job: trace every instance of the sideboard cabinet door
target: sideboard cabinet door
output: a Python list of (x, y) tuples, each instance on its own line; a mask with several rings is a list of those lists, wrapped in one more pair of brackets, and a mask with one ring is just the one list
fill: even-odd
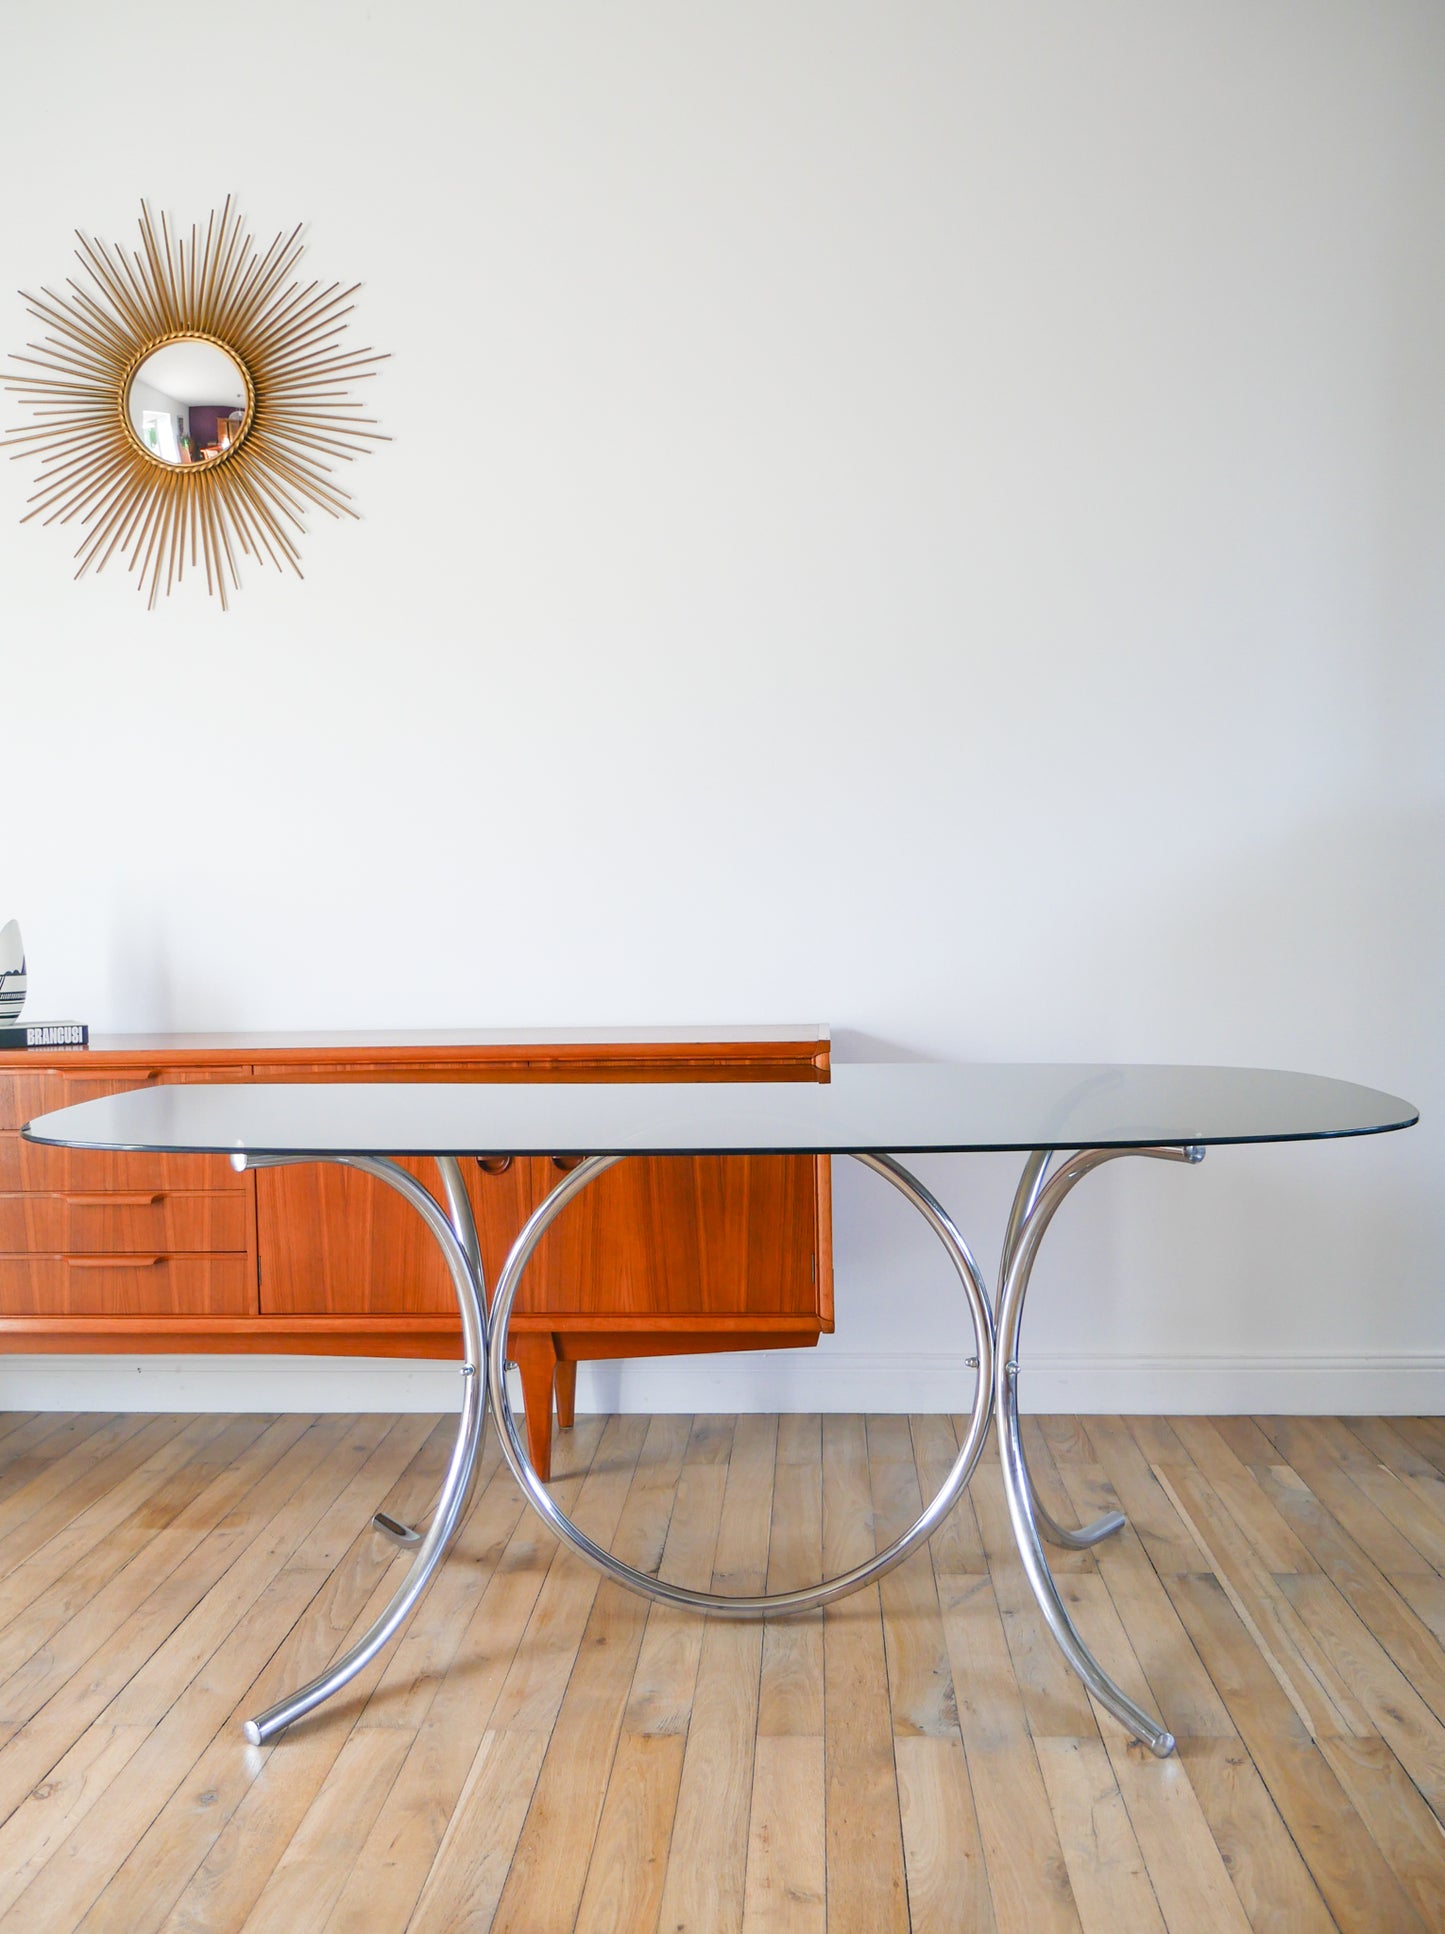
[(709, 1317), (806, 1315), (817, 1311), (815, 1263), (817, 1202), (813, 1156), (654, 1157), (625, 1160), (601, 1175), (565, 1208), (537, 1248), (518, 1308), (524, 1314)]
[[(456, 1316), (456, 1297), (444, 1259), (418, 1213), (392, 1189), (362, 1172), (329, 1163), (257, 1171), (258, 1238), (261, 1261), (260, 1302), (262, 1315)], [(541, 1163), (514, 1159), (499, 1173), (484, 1172), (470, 1157), (461, 1164), (478, 1229), (486, 1281), (493, 1288), (511, 1244), (539, 1197)], [(434, 1162), (404, 1159), (400, 1164), (441, 1200)]]

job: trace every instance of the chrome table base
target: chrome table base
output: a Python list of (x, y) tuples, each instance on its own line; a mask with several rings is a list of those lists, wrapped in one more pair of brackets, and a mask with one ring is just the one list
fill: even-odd
[(995, 1413), (999, 1422), (1001, 1466), (1010, 1519), (1027, 1578), (1047, 1625), (1070, 1664), (1096, 1699), (1159, 1757), (1174, 1751), (1174, 1736), (1111, 1680), (1081, 1639), (1060, 1596), (1043, 1550), (1043, 1540), (1071, 1550), (1091, 1547), (1118, 1531), (1127, 1521), (1116, 1511), (1076, 1530), (1059, 1525), (1037, 1499), (1022, 1445), (1018, 1403), (1019, 1346), (1024, 1302), (1041, 1238), (1065, 1197), (1086, 1173), (1121, 1154), (1197, 1163), (1203, 1148), (1150, 1147), (1130, 1149), (1084, 1149), (1066, 1157), (1050, 1178), (1048, 1151), (1030, 1154), (1016, 1193), (1003, 1246), (996, 1318), (972, 1255), (950, 1218), (927, 1189), (891, 1156), (860, 1152), (852, 1158), (889, 1182), (921, 1215), (945, 1250), (963, 1291), (973, 1335), (974, 1399), (958, 1455), (937, 1495), (908, 1529), (870, 1560), (817, 1585), (780, 1593), (731, 1596), (674, 1585), (621, 1562), (592, 1540), (563, 1513), (531, 1466), (510, 1401), (505, 1374), (510, 1317), (525, 1267), (550, 1223), (589, 1183), (623, 1156), (593, 1156), (571, 1169), (526, 1223), (508, 1258), (489, 1313), (475, 1223), (456, 1158), (437, 1157), (447, 1211), (413, 1177), (390, 1160), (365, 1156), (232, 1158), (238, 1168), (326, 1158), (362, 1170), (397, 1190), (422, 1216), (444, 1254), (456, 1293), (463, 1328), (463, 1390), (456, 1441), (438, 1499), (423, 1532), (380, 1511), (372, 1521), (379, 1531), (416, 1554), (398, 1590), (369, 1631), (322, 1675), (244, 1724), (252, 1744), (266, 1744), (350, 1682), (393, 1637), (427, 1588), (461, 1525), (472, 1490), (490, 1403), (502, 1451), (529, 1504), (563, 1542), (618, 1583), (656, 1601), (731, 1617), (802, 1612), (831, 1602), (880, 1578), (931, 1536), (969, 1483)]

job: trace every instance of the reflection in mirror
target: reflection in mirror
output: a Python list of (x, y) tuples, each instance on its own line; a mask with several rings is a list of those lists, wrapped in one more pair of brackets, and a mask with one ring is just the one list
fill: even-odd
[(165, 344), (141, 362), (130, 381), (126, 402), (128, 419), (135, 437), (148, 452), (168, 465), (215, 463), (237, 446), (249, 427), (251, 404), (245, 373), (237, 360), (216, 342), (196, 336)]

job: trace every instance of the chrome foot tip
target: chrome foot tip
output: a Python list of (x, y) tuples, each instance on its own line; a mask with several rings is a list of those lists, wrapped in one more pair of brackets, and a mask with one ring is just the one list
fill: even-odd
[(422, 1534), (414, 1528), (395, 1519), (385, 1512), (379, 1512), (373, 1515), (372, 1524), (375, 1529), (397, 1544), (409, 1547), (422, 1543)]
[(242, 1728), (244, 1736), (248, 1743), (254, 1746), (259, 1746), (262, 1742), (262, 1736), (259, 1724), (254, 1720), (246, 1720)]
[(1149, 1742), (1151, 1750), (1155, 1756), (1161, 1759), (1165, 1759), (1173, 1755), (1176, 1749), (1176, 1740), (1174, 1735), (1167, 1731), (1162, 1731), (1153, 1739)]

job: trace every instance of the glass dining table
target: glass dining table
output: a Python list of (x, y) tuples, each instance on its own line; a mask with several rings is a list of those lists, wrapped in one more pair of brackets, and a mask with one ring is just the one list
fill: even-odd
[[(1210, 1146), (1354, 1137), (1406, 1129), (1419, 1118), (1410, 1102), (1352, 1083), (1304, 1074), (1231, 1067), (911, 1063), (841, 1065), (828, 1083), (360, 1085), (255, 1084), (158, 1086), (85, 1102), (36, 1118), (22, 1132), (35, 1143), (92, 1150), (223, 1154), (239, 1169), (324, 1161), (362, 1170), (399, 1192), (423, 1220), (446, 1259), (462, 1322), (463, 1354), (457, 1435), (439, 1495), (423, 1530), (378, 1515), (377, 1528), (413, 1550), (412, 1563), (389, 1603), (366, 1634), (314, 1680), (244, 1723), (247, 1739), (266, 1744), (343, 1687), (397, 1634), (437, 1571), (466, 1514), (490, 1409), (503, 1453), (529, 1503), (565, 1544), (621, 1584), (652, 1599), (717, 1616), (782, 1616), (814, 1609), (868, 1585), (919, 1547), (948, 1515), (972, 1476), (994, 1420), (1009, 1518), (1027, 1579), (1052, 1636), (1096, 1700), (1161, 1758), (1174, 1750), (1173, 1734), (1111, 1679), (1079, 1635), (1053, 1577), (1044, 1545), (1085, 1549), (1120, 1531), (1126, 1519), (1113, 1510), (1087, 1526), (1062, 1526), (1044, 1509), (1031, 1480), (1019, 1423), (1021, 1319), (1040, 1242), (1067, 1194), (1091, 1171), (1123, 1155), (1195, 1164)], [(966, 1311), (973, 1385), (956, 1457), (940, 1489), (905, 1532), (854, 1568), (801, 1589), (736, 1597), (683, 1587), (623, 1563), (570, 1520), (532, 1467), (507, 1388), (509, 1323), (525, 1268), (548, 1226), (600, 1173), (632, 1156), (810, 1153), (850, 1158), (882, 1177), (910, 1203), (936, 1237), (951, 1264)], [(1014, 1152), (1026, 1158), (1005, 1229), (995, 1297), (949, 1212), (901, 1161), (901, 1156)], [(490, 1297), (460, 1163), (468, 1157), (579, 1157), (522, 1228)], [(398, 1163), (402, 1157), (434, 1160), (441, 1190), (435, 1195)]]

